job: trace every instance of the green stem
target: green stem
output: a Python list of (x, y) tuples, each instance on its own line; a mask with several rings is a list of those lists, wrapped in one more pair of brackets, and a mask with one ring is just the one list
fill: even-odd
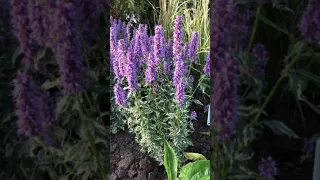
[(246, 59), (250, 58), (249, 57), (249, 55), (251, 48), (252, 48), (255, 37), (257, 30), (259, 22), (260, 12), (261, 14), (261, 6), (258, 6), (256, 13), (255, 19), (253, 32), (252, 32), (249, 43), (246, 54)]
[(194, 95), (199, 87), (204, 78), (201, 78), (197, 86), (191, 95), (190, 98), (191, 99)]
[[(259, 110), (255, 117), (251, 123), (254, 125), (256, 125), (263, 111), (273, 96), (279, 86), (285, 77), (286, 78), (288, 75), (288, 73), (291, 68), (295, 63), (298, 59), (299, 55), (296, 55), (292, 61), (288, 64), (287, 65), (283, 70), (281, 76), (277, 81), (269, 93), (263, 104)], [(237, 152), (241, 152), (245, 146), (243, 142), (241, 143), (240, 143), (237, 149)]]

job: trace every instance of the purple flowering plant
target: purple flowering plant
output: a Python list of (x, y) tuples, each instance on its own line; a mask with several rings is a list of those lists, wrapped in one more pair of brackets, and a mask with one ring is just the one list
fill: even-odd
[[(273, 120), (279, 118), (272, 109), (282, 109), (284, 106), (278, 106), (283, 97), (293, 99), (299, 109), (303, 123), (293, 126), (298, 130), (306, 121), (302, 103), (319, 115), (319, 108), (311, 99), (320, 94), (315, 92), (309, 94), (310, 87), (319, 85), (314, 78), (319, 79), (319, 73), (312, 66), (318, 66), (319, 62), (315, 54), (319, 53), (319, 46), (317, 41), (319, 16), (319, 2), (314, 0), (304, 1), (300, 7), (293, 2), (277, 1), (260, 1), (263, 3), (255, 3), (258, 1), (248, 1), (216, 0), (211, 10), (211, 66), (210, 72), (212, 81), (210, 110), (211, 114), (211, 161), (216, 162), (211, 165), (211, 173), (214, 179), (234, 179), (241, 176), (246, 179), (275, 179), (282, 176), (282, 169), (277, 169), (278, 159), (267, 158), (260, 162), (255, 162), (256, 156), (262, 153), (259, 148), (253, 149), (258, 144), (263, 144), (260, 139), (267, 136), (268, 129), (277, 135), (284, 135), (297, 141), (302, 134), (297, 134), (288, 127), (285, 120)], [(313, 145), (306, 142), (300, 148), (302, 152), (309, 152)], [(291, 13), (302, 12), (295, 14), (293, 18), (283, 14), (283, 12)], [(286, 45), (282, 44), (283, 38), (287, 38)], [(266, 143), (272, 147), (273, 140)], [(254, 163), (256, 168), (251, 168)], [(277, 12), (274, 17), (273, 12)]]
[[(136, 140), (140, 146), (142, 151), (147, 152), (159, 162), (163, 164), (163, 140), (166, 140), (173, 144), (176, 151), (181, 158), (183, 152), (188, 146), (192, 144), (188, 137), (189, 133), (193, 130), (192, 121), (196, 117), (189, 110), (190, 105), (194, 102), (193, 96), (200, 87), (199, 82), (195, 89), (193, 86), (194, 80), (190, 73), (191, 64), (197, 59), (197, 41), (199, 41), (199, 37), (196, 31), (190, 42), (184, 42), (183, 37), (184, 33), (183, 31), (182, 16), (177, 16), (174, 22), (174, 26), (173, 37), (167, 39), (164, 34), (164, 28), (160, 25), (155, 26), (153, 34), (149, 36), (147, 26), (143, 24), (139, 24), (137, 29), (133, 29), (130, 25), (115, 19), (111, 17), (110, 40), (110, 51), (112, 71), (114, 78), (114, 82), (113, 106), (116, 106), (123, 114), (124, 118), (120, 119), (128, 126), (130, 130), (136, 134)], [(205, 73), (201, 69), (202, 79), (209, 78)], [(111, 119), (117, 124), (115, 116)]]
[[(10, 20), (5, 34), (0, 27), (0, 39), (5, 39), (5, 44), (0, 43), (1, 63), (1, 75), (0, 80), (2, 85), (1, 104), (1, 116), (6, 117), (8, 122), (1, 121), (1, 136), (9, 139), (1, 142), (1, 146), (13, 153), (1, 152), (2, 162), (18, 162), (20, 168), (15, 167), (16, 163), (8, 163), (6, 168), (1, 173), (1, 179), (23, 178), (50, 179), (59, 179), (66, 176), (75, 179), (83, 179), (90, 178), (106, 180), (107, 165), (101, 155), (107, 153), (109, 143), (107, 139), (108, 127), (105, 127), (103, 117), (105, 113), (100, 105), (101, 93), (107, 94), (100, 89), (108, 89), (108, 82), (97, 82), (97, 75), (93, 72), (107, 72), (111, 68), (106, 68), (102, 60), (107, 60), (109, 55), (105, 53), (106, 45), (98, 43), (100, 38), (107, 42), (106, 30), (95, 26), (100, 23), (102, 17), (100, 0), (72, 2), (67, 0), (51, 1), (25, 0), (21, 1), (13, 0), (1, 0), (1, 13), (4, 4)], [(83, 173), (80, 166), (84, 163), (89, 163), (96, 168), (87, 168)], [(51, 165), (41, 169), (33, 168), (26, 170), (31, 166), (35, 167), (36, 163)], [(95, 144), (99, 138), (99, 147)], [(66, 162), (70, 168), (65, 168)], [(90, 6), (90, 10), (85, 7)], [(5, 71), (6, 76), (2, 76)]]

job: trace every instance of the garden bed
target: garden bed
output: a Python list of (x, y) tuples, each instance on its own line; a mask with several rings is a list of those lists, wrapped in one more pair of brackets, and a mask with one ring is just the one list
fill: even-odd
[[(148, 156), (140, 152), (139, 147), (134, 138), (134, 134), (130, 133), (127, 131), (123, 131), (111, 136), (110, 155), (110, 167), (111, 173), (110, 180), (118, 180), (122, 179), (131, 180), (162, 180), (166, 179), (166, 174), (164, 166), (160, 166), (157, 162)], [(194, 145), (188, 148), (186, 152), (194, 152), (202, 154), (208, 158), (210, 153), (210, 149), (209, 136), (198, 133), (201, 132), (208, 132), (210, 127), (206, 125), (207, 115), (206, 113), (198, 113), (198, 121), (194, 121), (194, 127), (195, 131), (189, 135)], [(201, 108), (198, 112), (203, 111)]]

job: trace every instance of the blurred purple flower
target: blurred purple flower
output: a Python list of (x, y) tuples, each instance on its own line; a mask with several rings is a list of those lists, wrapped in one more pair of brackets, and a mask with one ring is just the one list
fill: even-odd
[(207, 56), (205, 65), (203, 71), (206, 75), (210, 76), (210, 52)]
[(208, 112), (209, 108), (209, 105), (205, 105), (204, 108), (204, 112)]
[(268, 57), (268, 53), (265, 48), (264, 45), (260, 44), (255, 44), (252, 49), (252, 55), (256, 57), (258, 61), (257, 64), (256, 70), (259, 74), (263, 74), (264, 72), (266, 61)]
[(40, 136), (44, 138), (47, 145), (52, 145), (53, 140), (51, 136), (50, 137), (51, 132), (48, 126), (53, 120), (53, 109), (51, 109), (52, 105), (50, 103), (50, 97), (46, 94), (40, 88), (33, 80), (29, 74), (25, 72), (18, 72), (13, 82), (14, 82), (13, 96), (15, 101), (16, 107), (16, 114), (18, 118), (17, 124), (18, 128), (18, 133), (24, 135), (28, 137), (35, 136)]
[(37, 0), (28, 0), (28, 16), (30, 23), (30, 27), (32, 30), (30, 36), (36, 42), (40, 45), (44, 45), (46, 40), (44, 34), (45, 30), (43, 26), (45, 19), (44, 20), (45, 15), (44, 17), (45, 10), (43, 9), (46, 8), (44, 2)]
[(58, 10), (56, 15), (57, 21), (57, 29), (59, 30), (57, 33), (58, 40), (57, 53), (58, 63), (62, 86), (63, 86), (65, 93), (73, 93), (78, 92), (82, 90), (86, 87), (85, 80), (84, 78), (86, 69), (79, 38), (79, 32), (76, 26), (76, 20), (74, 7), (71, 3), (67, 3), (62, 1), (58, 5)]
[(276, 163), (270, 156), (266, 159), (262, 158), (262, 159), (259, 164), (258, 168), (260, 172), (261, 175), (267, 180), (273, 180), (274, 176), (276, 176), (278, 174), (278, 170), (276, 166)]
[(188, 82), (191, 84), (193, 84), (194, 80), (194, 78), (191, 74), (188, 78)]
[(183, 55), (183, 59), (186, 60), (190, 58), (191, 58), (190, 53), (190, 49), (191, 51), (189, 43), (187, 41), (184, 46)]
[(318, 0), (309, 0), (309, 2), (302, 16), (302, 18), (299, 25), (299, 28), (301, 32), (302, 37), (308, 42), (311, 43), (315, 43), (320, 44), (320, 1)]
[(315, 148), (314, 143), (311, 141), (307, 139), (304, 139), (303, 142), (303, 147), (302, 149), (303, 153), (308, 154), (313, 153)]
[(153, 47), (154, 55), (156, 59), (156, 64), (159, 64), (160, 62), (160, 58), (162, 55), (163, 49), (164, 48), (160, 45), (164, 43), (162, 43), (163, 33), (162, 27), (161, 25), (157, 25), (155, 28), (155, 33)]
[(11, 8), (12, 6), (11, 12), (13, 28), (15, 35), (19, 42), (20, 48), (20, 53), (23, 54), (23, 60), (24, 68), (27, 70), (33, 69), (34, 62), (34, 58), (36, 51), (36, 47), (31, 37), (30, 21), (28, 18), (28, 10), (27, 6), (28, 4), (28, 0), (11, 0)]
[(181, 106), (184, 104), (185, 92), (185, 70), (184, 63), (182, 59), (182, 53), (180, 53), (179, 57), (175, 62), (175, 67), (173, 80), (173, 84), (176, 90), (175, 96), (177, 101), (178, 101), (178, 105)]
[(127, 64), (126, 61), (126, 56), (125, 41), (122, 39), (121, 38), (118, 42), (118, 46), (116, 59), (118, 66), (120, 74), (120, 76), (126, 76), (127, 69), (126, 71)]
[(197, 119), (197, 117), (198, 117), (196, 112), (194, 111), (191, 112), (191, 116), (193, 119)]

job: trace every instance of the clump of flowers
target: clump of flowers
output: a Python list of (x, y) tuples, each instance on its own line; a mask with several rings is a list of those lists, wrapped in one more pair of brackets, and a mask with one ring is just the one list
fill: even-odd
[(278, 175), (278, 170), (276, 166), (276, 162), (269, 156), (269, 157), (265, 159), (266, 158), (262, 158), (262, 159), (259, 164), (258, 168), (261, 175), (267, 180), (273, 180), (276, 175)]
[[(181, 157), (183, 151), (192, 143), (188, 138), (191, 121), (189, 107), (192, 99), (193, 90), (190, 84), (194, 81), (193, 76), (189, 75), (188, 72), (191, 64), (197, 61), (197, 49), (199, 38), (199, 34), (195, 32), (190, 42), (183, 42), (182, 16), (177, 16), (174, 23), (174, 28), (173, 39), (165, 39), (162, 25), (157, 25), (154, 30), (154, 36), (149, 36), (146, 25), (140, 24), (138, 28), (132, 31), (129, 25), (122, 22), (111, 17), (110, 40), (110, 51), (112, 70), (115, 78), (114, 83), (114, 88), (115, 104), (120, 108), (125, 110), (126, 121), (129, 129), (135, 133), (137, 142), (140, 144), (142, 150), (148, 153), (160, 162), (163, 162), (163, 140), (165, 139), (172, 143), (177, 152)], [(191, 115), (194, 119), (198, 117), (194, 111)]]
[(46, 145), (53, 145), (53, 140), (51, 136), (51, 131), (49, 127), (50, 123), (54, 120), (55, 116), (52, 104), (49, 103), (51, 99), (47, 94), (40, 89), (38, 85), (34, 82), (29, 74), (25, 72), (18, 72), (14, 81), (14, 86), (13, 95), (16, 105), (16, 114), (18, 118), (17, 124), (19, 133), (24, 135), (28, 137), (36, 136), (40, 136), (44, 138)]

